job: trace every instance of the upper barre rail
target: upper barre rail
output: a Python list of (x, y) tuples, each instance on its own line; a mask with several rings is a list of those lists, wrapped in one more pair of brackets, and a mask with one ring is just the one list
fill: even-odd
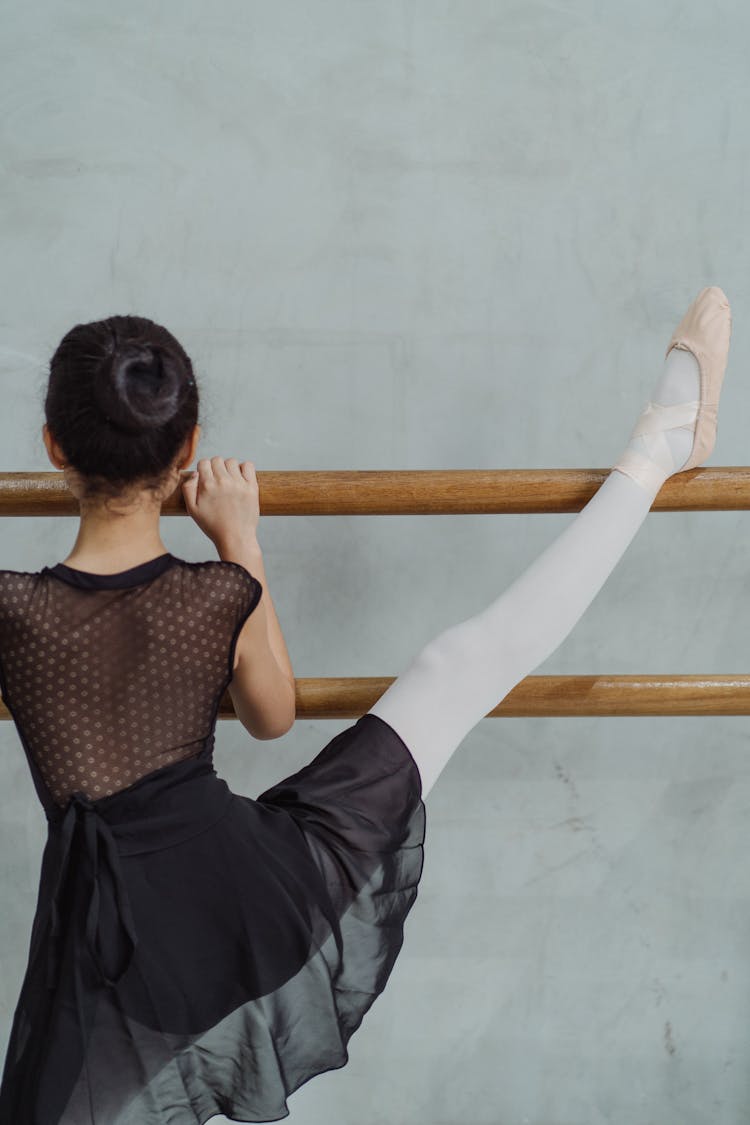
[[(580, 511), (596, 492), (611, 469), (567, 469), (349, 470), (256, 470), (261, 515), (386, 515), (567, 513)], [(697, 468), (669, 477), (657, 495), (651, 511), (713, 511), (750, 509), (750, 466)], [(78, 502), (68, 487), (63, 472), (0, 472), (0, 516), (62, 516), (79, 514)], [(180, 485), (162, 505), (162, 515), (183, 515), (187, 512)]]

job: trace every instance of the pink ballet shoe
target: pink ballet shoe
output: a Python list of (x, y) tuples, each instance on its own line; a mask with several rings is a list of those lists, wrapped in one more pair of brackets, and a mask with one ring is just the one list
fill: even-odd
[(712, 452), (715, 444), (718, 421), (718, 403), (727, 363), (731, 332), (731, 310), (728, 300), (721, 287), (711, 286), (700, 291), (673, 334), (665, 354), (665, 359), (673, 347), (691, 352), (697, 360), (700, 371), (700, 397), (692, 452), (688, 460), (679, 471), (683, 471), (701, 464)]
[[(648, 488), (659, 490), (665, 478), (665, 471), (658, 462), (671, 461), (674, 472), (682, 472), (701, 464), (711, 453), (715, 444), (718, 420), (718, 403), (727, 363), (731, 330), (731, 309), (725, 294), (718, 286), (701, 289), (672, 335), (664, 357), (674, 348), (688, 351), (695, 356), (700, 372), (700, 400), (669, 405), (648, 402), (630, 437), (642, 437), (648, 452), (657, 455), (654, 459), (628, 448), (614, 467)], [(676, 466), (668, 443), (664, 435), (668, 429), (685, 428), (693, 431), (693, 443), (689, 459), (681, 466)]]

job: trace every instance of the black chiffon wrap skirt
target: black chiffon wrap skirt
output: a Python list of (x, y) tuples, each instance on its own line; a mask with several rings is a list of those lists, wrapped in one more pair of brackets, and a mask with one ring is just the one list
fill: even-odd
[(288, 1116), (287, 1097), (311, 1077), (347, 1063), (347, 1042), (387, 982), (403, 942), (403, 923), (414, 902), (423, 866), (425, 815), (419, 769), (405, 744), (385, 721), (369, 713), (333, 738), (309, 764), (254, 799), (233, 792), (214, 770), (211, 751), (152, 772), (124, 790), (95, 801), (78, 792), (48, 825), (27, 967), (13, 1021), (0, 1090), (0, 1125), (202, 1125), (217, 1113), (238, 1121), (272, 1121)]

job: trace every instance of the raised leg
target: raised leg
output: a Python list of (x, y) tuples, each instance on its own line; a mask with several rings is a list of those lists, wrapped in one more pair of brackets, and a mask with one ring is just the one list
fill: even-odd
[(697, 307), (702, 315), (710, 309), (714, 333), (706, 331), (701, 358), (704, 375), (694, 354), (676, 346), (669, 351), (660, 382), (634, 430), (625, 452), (593, 498), (530, 567), (488, 606), (472, 617), (448, 628), (428, 642), (370, 710), (390, 725), (406, 743), (420, 768), (424, 797), (463, 738), (507, 693), (560, 645), (593, 600), (640, 528), (663, 482), (692, 456), (700, 440), (706, 447), (713, 444), (702, 420), (707, 411), (699, 409), (717, 388), (705, 376), (708, 366), (705, 349), (711, 349), (714, 375), (720, 366), (719, 387), (728, 354), (730, 313), (723, 291), (713, 288), (701, 292), (684, 319)]

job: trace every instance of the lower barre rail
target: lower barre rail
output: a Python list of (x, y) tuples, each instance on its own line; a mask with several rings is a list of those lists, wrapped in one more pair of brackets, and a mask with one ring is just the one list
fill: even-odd
[[(750, 714), (750, 675), (563, 675), (527, 676), (485, 717), (492, 718), (519, 717), (632, 716), (726, 716)], [(316, 719), (356, 718), (367, 712), (394, 681), (394, 677), (330, 677), (326, 678), (297, 678), (296, 683), (296, 717)], [(237, 719), (229, 691), (222, 696), (217, 718)], [(10, 712), (0, 699), (0, 720), (11, 720)]]
[[(529, 676), (519, 683), (486, 717), (669, 716), (750, 715), (750, 675), (600, 675)], [(356, 677), (352, 678), (297, 678), (296, 683), (297, 718), (340, 719), (359, 717), (371, 707), (393, 681), (393, 677)], [(235, 718), (229, 693), (222, 700), (218, 718)]]

